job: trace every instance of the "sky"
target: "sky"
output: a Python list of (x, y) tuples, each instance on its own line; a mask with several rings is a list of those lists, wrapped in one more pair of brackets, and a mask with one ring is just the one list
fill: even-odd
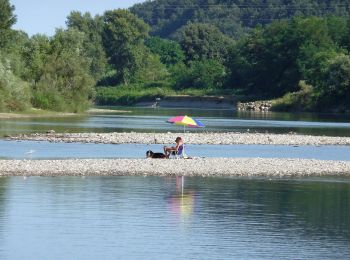
[(146, 0), (10, 0), (10, 3), (15, 6), (15, 13), (17, 16), (17, 22), (13, 27), (14, 29), (23, 30), (31, 36), (38, 33), (52, 36), (55, 32), (55, 28), (65, 27), (66, 18), (71, 11), (75, 10), (83, 12), (89, 12), (93, 15), (99, 14), (103, 14), (106, 10), (110, 10), (120, 8), (127, 8), (136, 3), (144, 2)]

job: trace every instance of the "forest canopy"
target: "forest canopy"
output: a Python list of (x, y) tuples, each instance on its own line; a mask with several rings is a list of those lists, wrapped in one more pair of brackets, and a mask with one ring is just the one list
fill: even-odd
[(320, 16), (318, 17), (333, 15), (347, 17), (350, 13), (350, 4), (348, 0), (268, 0), (261, 1), (243, 0), (154, 0), (134, 5), (130, 10), (152, 27), (152, 35), (157, 35), (161, 37), (172, 38), (177, 37), (177, 32), (189, 23), (202, 23), (214, 25), (224, 33), (236, 39), (247, 33), (250, 29), (260, 25), (265, 25), (278, 20), (290, 19), (295, 16), (301, 16), (305, 17), (312, 16)]
[(80, 112), (88, 108), (91, 104), (108, 105), (132, 104), (141, 100), (153, 100), (157, 97), (180, 94), (197, 95), (235, 95), (243, 99), (277, 99), (276, 108), (285, 110), (344, 111), (350, 109), (350, 19), (348, 15), (350, 4), (345, 1), (308, 0), (296, 1), (268, 0), (261, 3), (244, 0), (173, 1), (169, 0), (148, 1), (134, 6), (129, 10), (118, 9), (107, 11), (101, 15), (71, 11), (66, 20), (67, 28), (57, 30), (52, 37), (38, 34), (30, 37), (25, 33), (12, 28), (16, 21), (13, 7), (8, 0), (0, 0), (0, 111), (22, 111), (32, 107), (48, 110)]

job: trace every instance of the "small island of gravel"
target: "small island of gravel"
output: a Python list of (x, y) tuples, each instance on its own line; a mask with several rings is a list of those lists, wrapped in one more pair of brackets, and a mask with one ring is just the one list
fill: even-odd
[(144, 144), (165, 144), (174, 143), (175, 138), (178, 136), (182, 136), (187, 144), (201, 144), (224, 145), (246, 144), (265, 145), (350, 145), (350, 137), (340, 137), (318, 136), (291, 134), (275, 134), (253, 133), (206, 133), (202, 132), (190, 133), (138, 133), (133, 132), (129, 133), (63, 133), (33, 134), (25, 134), (8, 137), (7, 140), (25, 140), (38, 141), (61, 142), (73, 143), (71, 142), (90, 143), (119, 144), (133, 143)]
[(350, 176), (350, 162), (334, 161), (307, 160), (303, 159), (273, 159), (251, 158), (199, 158), (195, 159), (133, 159), (105, 159), (59, 160), (0, 160), (0, 176), (115, 176), (119, 175), (156, 176), (169, 176), (173, 175), (190, 176), (207, 176), (211, 177), (220, 176), (246, 176), (250, 177), (259, 176), (281, 177), (304, 176), (320, 176), (324, 175), (343, 176)]

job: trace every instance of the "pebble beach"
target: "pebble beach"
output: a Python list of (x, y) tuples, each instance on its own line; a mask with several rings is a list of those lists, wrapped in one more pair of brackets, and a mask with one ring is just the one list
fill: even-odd
[(334, 176), (350, 176), (350, 162), (295, 159), (273, 159), (251, 158), (195, 158), (193, 159), (95, 159), (73, 160), (0, 160), (0, 176), (118, 176), (122, 175), (141, 176), (170, 176), (174, 175), (189, 176), (204, 176), (208, 177), (223, 176), (245, 176), (252, 177), (261, 176), (280, 177), (333, 175)]
[(270, 145), (313, 145), (317, 146), (322, 145), (350, 145), (350, 137), (310, 136), (312, 135), (286, 134), (274, 134), (252, 133), (138, 133), (133, 132), (129, 133), (71, 133), (25, 134), (7, 137), (8, 140), (25, 140), (38, 141), (61, 142), (73, 143), (71, 142), (90, 143), (117, 144), (137, 143), (142, 144), (169, 144), (173, 143), (177, 136), (181, 136), (187, 144), (202, 144), (225, 145), (243, 144)]

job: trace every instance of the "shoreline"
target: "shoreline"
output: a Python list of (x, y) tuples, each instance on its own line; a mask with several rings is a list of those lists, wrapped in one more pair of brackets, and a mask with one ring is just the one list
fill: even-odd
[(14, 113), (8, 112), (0, 113), (0, 119), (12, 119), (31, 118), (41, 118), (52, 117), (56, 118), (65, 117), (74, 117), (85, 116), (93, 114), (110, 113), (129, 113), (132, 111), (122, 110), (115, 110), (107, 109), (91, 108), (86, 111), (82, 113), (75, 113), (61, 112), (49, 111), (37, 109), (30, 109), (32, 110), (26, 112)]
[(228, 145), (244, 144), (247, 145), (288, 145), (293, 146), (312, 145), (316, 146), (329, 145), (339, 145), (346, 146), (350, 145), (350, 137), (310, 136), (312, 135), (284, 134), (243, 133), (138, 133), (132, 132), (130, 133), (72, 133), (22, 134), (13, 136), (9, 136), (3, 140), (34, 141), (63, 142), (70, 143), (88, 143), (111, 144), (172, 144), (177, 136), (181, 136), (185, 140), (185, 144)]
[(68, 113), (54, 112), (50, 113), (50, 112), (45, 113), (47, 112), (41, 114), (39, 113), (0, 113), (0, 119), (13, 119), (32, 118), (36, 118), (55, 117), (68, 117), (81, 116), (85, 114)]
[(207, 177), (230, 176), (237, 176), (256, 177), (260, 176), (271, 177), (291, 177), (314, 176), (350, 176), (350, 162), (338, 161), (327, 161), (304, 159), (273, 159), (251, 158), (195, 158), (193, 159), (105, 159), (85, 159), (63, 160), (0, 160), (0, 177), (13, 176), (198, 176)]
[(136, 107), (148, 107), (157, 108), (155, 107), (164, 108), (196, 108), (196, 109), (204, 107), (208, 109), (225, 109), (236, 110), (237, 104), (236, 97), (232, 96), (219, 95), (215, 96), (206, 95), (202, 96), (177, 95), (176, 95), (166, 96), (162, 98), (146, 100), (137, 102), (133, 105)]

